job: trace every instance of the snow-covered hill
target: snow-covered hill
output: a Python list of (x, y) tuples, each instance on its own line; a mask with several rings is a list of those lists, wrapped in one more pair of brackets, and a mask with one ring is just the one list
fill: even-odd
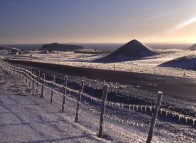
[(141, 59), (145, 57), (151, 56), (156, 54), (151, 48), (147, 46), (136, 40), (133, 40), (129, 42), (124, 45), (112, 53), (106, 56), (99, 59), (95, 60), (95, 62), (101, 62), (105, 63), (116, 62), (128, 61)]
[(196, 55), (192, 55), (188, 56), (185, 56), (175, 59), (172, 60), (162, 64), (159, 66), (166, 67), (181, 68), (181, 69), (194, 70), (196, 71)]

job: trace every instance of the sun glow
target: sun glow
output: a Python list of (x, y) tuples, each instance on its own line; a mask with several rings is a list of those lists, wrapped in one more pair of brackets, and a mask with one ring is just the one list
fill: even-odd
[(193, 16), (195, 17), (190, 17), (192, 18), (188, 19), (185, 21), (179, 24), (174, 28), (168, 31), (170, 33), (171, 33), (184, 28), (196, 22), (196, 16)]

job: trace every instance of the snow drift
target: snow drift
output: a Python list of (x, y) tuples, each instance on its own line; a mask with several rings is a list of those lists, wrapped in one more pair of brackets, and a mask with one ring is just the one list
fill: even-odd
[(167, 67), (179, 68), (191, 70), (196, 70), (196, 55), (191, 55), (189, 56), (185, 56), (178, 58), (175, 59), (164, 63), (158, 66)]
[(106, 56), (99, 59), (95, 60), (95, 62), (105, 62), (103, 63), (118, 62), (127, 61), (140, 59), (145, 57), (154, 55), (155, 53), (152, 49), (147, 46), (136, 40), (133, 40), (129, 42), (124, 45), (112, 53)]

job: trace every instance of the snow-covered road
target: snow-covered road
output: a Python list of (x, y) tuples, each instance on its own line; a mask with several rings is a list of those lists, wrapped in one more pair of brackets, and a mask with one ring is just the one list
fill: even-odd
[(66, 143), (71, 142), (78, 142), (76, 143), (83, 142), (91, 142), (89, 143), (98, 142), (107, 142), (104, 140), (96, 137), (95, 133), (87, 130), (83, 127), (78, 124), (74, 123), (71, 119), (64, 114), (61, 113), (48, 103), (44, 100), (40, 100), (38, 96), (31, 95), (29, 91), (26, 88), (23, 83), (18, 80), (12, 75), (5, 72), (0, 68), (0, 129), (0, 142), (13, 143), (29, 142), (33, 143), (54, 142), (58, 142), (58, 143), (62, 142)]

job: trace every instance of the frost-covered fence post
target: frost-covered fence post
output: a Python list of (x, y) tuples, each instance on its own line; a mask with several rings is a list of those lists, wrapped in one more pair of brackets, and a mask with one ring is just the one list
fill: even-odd
[(30, 81), (31, 83), (30, 79), (31, 81), (30, 76), (30, 67), (28, 71), (29, 80), (28, 85), (30, 89)]
[(31, 84), (32, 80), (31, 77), (32, 79), (32, 68), (29, 68), (29, 89), (32, 89), (30, 88), (32, 83)]
[(184, 77), (186, 77), (186, 73), (184, 71), (183, 76)]
[(37, 78), (37, 83), (36, 88), (37, 86), (37, 91), (36, 91), (38, 95), (39, 93), (39, 83), (40, 75), (40, 71), (38, 71)]
[(78, 116), (79, 108), (81, 100), (81, 96), (84, 88), (84, 81), (82, 79), (81, 86), (79, 93), (79, 96), (77, 102), (76, 114), (75, 119), (76, 124), (78, 121)]
[(43, 98), (44, 91), (45, 79), (45, 74), (43, 73), (42, 85), (40, 98)]
[(153, 132), (155, 124), (159, 111), (161, 104), (163, 93), (159, 91), (157, 95), (158, 95), (156, 103), (154, 112), (153, 116), (151, 120), (150, 128), (148, 136), (146, 143), (151, 143), (152, 138), (153, 136)]
[(27, 76), (25, 72), (25, 81), (27, 85)]
[(32, 86), (32, 92), (34, 90), (35, 78), (35, 74), (36, 76), (35, 71), (32, 71), (32, 79), (33, 77)]
[[(51, 105), (52, 103), (54, 91), (52, 86), (52, 88), (50, 100)], [(53, 85), (55, 82), (55, 75), (53, 73)]]
[(63, 99), (61, 112), (64, 112), (64, 110), (65, 98), (67, 89), (68, 77), (69, 76), (65, 76), (64, 81), (63, 94)]
[(98, 137), (102, 138), (103, 136), (103, 120), (104, 116), (103, 118), (105, 111), (105, 102), (107, 98), (108, 90), (108, 85), (105, 85), (104, 88), (102, 100), (101, 110), (100, 117), (100, 124)]

